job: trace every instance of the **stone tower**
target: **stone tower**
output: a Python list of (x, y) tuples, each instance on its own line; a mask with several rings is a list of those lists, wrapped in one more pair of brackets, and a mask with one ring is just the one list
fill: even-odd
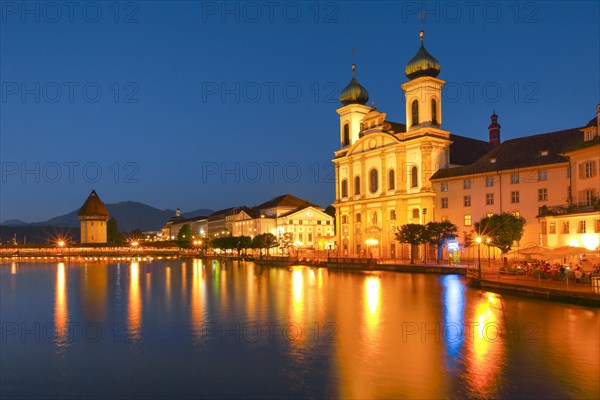
[(80, 221), (81, 235), (80, 243), (107, 243), (107, 221), (109, 217), (109, 214), (105, 206), (99, 198), (95, 190), (92, 190), (84, 204), (78, 212), (78, 217)]

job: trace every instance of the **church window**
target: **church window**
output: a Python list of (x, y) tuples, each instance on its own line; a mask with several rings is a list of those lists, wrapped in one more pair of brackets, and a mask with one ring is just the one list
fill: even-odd
[(377, 192), (378, 188), (378, 173), (376, 169), (372, 169), (370, 172), (369, 176), (370, 180), (369, 184), (371, 193), (373, 193)]
[(343, 129), (343, 146), (348, 146), (350, 143), (349, 124), (347, 123), (345, 123)]
[(411, 188), (418, 187), (418, 170), (416, 166), (413, 166), (411, 170)]
[(344, 198), (348, 196), (348, 183), (346, 179), (343, 179), (341, 185), (341, 196)]
[(390, 213), (390, 220), (396, 220), (396, 214), (395, 210), (391, 210)]
[(435, 99), (432, 99), (431, 102), (431, 107), (432, 123), (438, 125), (437, 116), (437, 103)]
[(414, 208), (412, 211), (412, 218), (414, 219), (418, 219), (419, 217), (419, 210), (418, 208)]
[(356, 213), (356, 222), (359, 223), (361, 222), (361, 213), (359, 212), (360, 213)]
[(360, 185), (360, 176), (356, 176), (355, 179), (355, 195), (359, 195), (361, 194)]
[(392, 169), (389, 171), (388, 184), (388, 190), (394, 190), (395, 188), (395, 173), (394, 169)]
[(418, 105), (418, 101), (416, 100), (415, 99), (412, 103), (412, 119), (411, 117), (412, 125), (410, 126), (414, 126), (419, 124), (419, 119), (418, 112), (419, 114)]

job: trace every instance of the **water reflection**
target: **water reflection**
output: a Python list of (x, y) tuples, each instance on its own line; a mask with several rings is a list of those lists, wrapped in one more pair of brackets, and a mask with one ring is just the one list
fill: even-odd
[(381, 295), (380, 290), (380, 279), (374, 276), (366, 277), (365, 284), (365, 292), (366, 320), (368, 328), (369, 339), (373, 341), (377, 338), (373, 335), (377, 332), (380, 318), (380, 299)]
[(85, 316), (90, 320), (96, 322), (101, 322), (105, 320), (107, 315), (108, 299), (108, 265), (105, 263), (86, 263), (83, 268), (80, 280), (80, 294)]
[(55, 345), (60, 348), (67, 346), (69, 340), (68, 313), (68, 308), (67, 277), (65, 264), (61, 262), (57, 266), (56, 274), (55, 293), (54, 321), (55, 341)]
[(139, 263), (134, 261), (130, 265), (130, 277), (128, 307), (128, 322), (127, 327), (130, 341), (134, 343), (139, 341), (142, 336), (142, 300), (140, 288), (140, 267)]
[(205, 305), (206, 299), (206, 283), (205, 266), (202, 260), (194, 259), (192, 266), (192, 277), (191, 300), (190, 298), (191, 306), (191, 317), (192, 333), (196, 344), (201, 343), (202, 339), (202, 328), (204, 320)]
[(446, 350), (449, 360), (455, 359), (458, 355), (463, 343), (463, 331), (464, 323), (463, 315), (464, 313), (465, 299), (464, 293), (465, 287), (457, 275), (446, 275), (441, 280), (444, 290), (443, 300), (444, 310), (444, 322), (443, 333)]

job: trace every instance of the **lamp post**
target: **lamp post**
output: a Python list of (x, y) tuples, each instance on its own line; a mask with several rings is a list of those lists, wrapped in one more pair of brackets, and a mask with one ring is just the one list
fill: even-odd
[(373, 259), (372, 254), (372, 247), (377, 245), (378, 244), (378, 240), (374, 238), (370, 238), (365, 241), (365, 242), (367, 245), (369, 253), (369, 258)]
[(480, 248), (482, 240), (483, 239), (479, 236), (477, 236), (476, 239), (476, 241), (478, 245), (478, 277), (481, 278), (481, 265), (480, 252)]
[(492, 267), (491, 266), (491, 262), (490, 249), (491, 238), (488, 237), (486, 240), (487, 245), (488, 249), (488, 268)]

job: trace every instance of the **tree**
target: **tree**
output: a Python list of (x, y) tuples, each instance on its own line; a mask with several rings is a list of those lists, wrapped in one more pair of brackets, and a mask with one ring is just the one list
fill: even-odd
[(458, 227), (449, 221), (443, 221), (441, 222), (430, 222), (426, 224), (426, 231), (427, 241), (431, 244), (436, 246), (437, 250), (437, 263), (439, 264), (441, 259), (442, 251), (445, 242), (454, 239), (458, 234)]
[(185, 223), (179, 231), (177, 237), (177, 241), (180, 247), (189, 247), (192, 241), (193, 237), (192, 231), (190, 225)]
[(414, 259), (415, 247), (427, 241), (427, 236), (426, 227), (420, 224), (406, 224), (399, 227), (395, 233), (396, 240), (402, 243), (407, 243), (412, 245), (411, 254), (411, 264), (414, 264)]
[(336, 218), (335, 220), (336, 215), (336, 211), (333, 205), (329, 205), (324, 211), (324, 212), (332, 217), (333, 217), (334, 230), (335, 232), (336, 226)]
[(251, 247), (253, 242), (251, 237), (249, 236), (232, 236), (234, 237), (230, 237), (231, 243), (231, 248), (237, 251), (238, 255), (238, 259), (240, 256), (241, 250), (247, 249)]
[(508, 213), (496, 214), (486, 217), (475, 223), (475, 231), (478, 236), (483, 237), (490, 238), (489, 245), (499, 248), (502, 254), (509, 252), (514, 242), (518, 242), (522, 237), (526, 221), (523, 217)]
[(124, 234), (118, 230), (118, 224), (117, 220), (112, 216), (107, 223), (107, 241), (110, 243), (122, 243), (126, 241), (126, 238)]
[(263, 233), (265, 234), (260, 234), (254, 237), (252, 241), (252, 245), (254, 248), (258, 248), (260, 252), (260, 256), (262, 257), (262, 249), (266, 249), (268, 254), (269, 249), (276, 247), (280, 244), (276, 236), (270, 233)]

